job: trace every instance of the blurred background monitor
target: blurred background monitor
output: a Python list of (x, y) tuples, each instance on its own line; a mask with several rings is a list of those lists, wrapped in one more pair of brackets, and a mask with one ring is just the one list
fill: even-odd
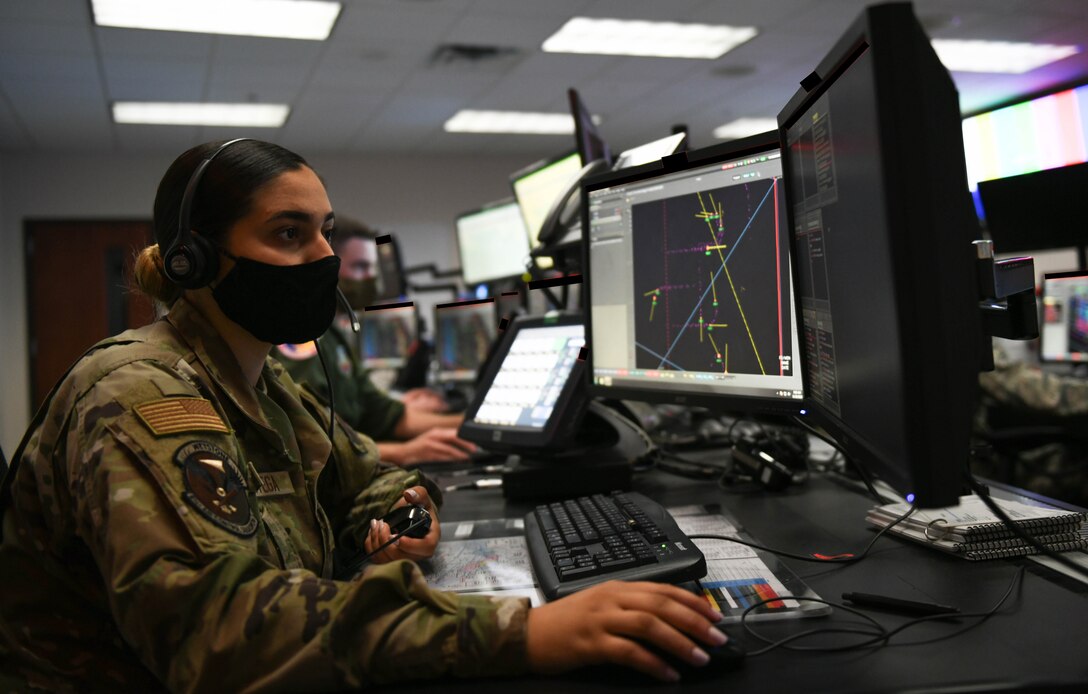
[(568, 98), (575, 127), (575, 139), (580, 160), (583, 166), (594, 161), (603, 160), (608, 167), (612, 164), (612, 154), (609, 146), (599, 131), (592, 115), (586, 107), (577, 91), (572, 88), (568, 90)]
[(394, 304), (367, 306), (362, 315), (361, 355), (364, 367), (376, 369), (395, 369), (403, 367), (417, 338), (418, 317), (416, 308), (412, 302)]
[(526, 269), (529, 257), (529, 240), (524, 219), (517, 203), (510, 198), (461, 214), (456, 218), (455, 225), (463, 281), (469, 286), (522, 275)]
[(407, 294), (407, 284), (403, 262), (398, 243), (392, 235), (378, 236), (376, 244), (378, 271), (378, 299), (387, 301), (401, 298)]
[(588, 229), (587, 328), (590, 339), (590, 393), (604, 397), (699, 405), (748, 412), (796, 414), (802, 409), (803, 384), (798, 362), (799, 348), (791, 283), (781, 161), (776, 131), (687, 153), (685, 162), (666, 169), (660, 165), (629, 172), (620, 171), (591, 180), (583, 188), (584, 225)]
[(1080, 268), (1085, 270), (1085, 248), (1088, 244), (1088, 162), (979, 182), (978, 189), (988, 230), (994, 242), (994, 251), (1004, 254), (1057, 248), (1074, 247), (1078, 249)]
[(1040, 335), (1040, 359), (1045, 362), (1088, 363), (1088, 272), (1082, 271), (1044, 274), (1042, 291), (1042, 315)]
[(442, 304), (435, 306), (435, 327), (434, 356), (437, 366), (436, 378), (439, 383), (470, 383), (476, 380), (477, 374), (487, 356), (497, 332), (495, 300), (490, 298), (482, 300)]
[(833, 436), (849, 457), (921, 507), (952, 505), (965, 488), (983, 342), (972, 240), (980, 235), (968, 192), (957, 90), (907, 3), (870, 6), (856, 20), (777, 117), (787, 150), (784, 156), (785, 187), (805, 359), (806, 398), (812, 405), (811, 417)]
[[(573, 152), (537, 162), (511, 175), (511, 185), (529, 234), (531, 249), (538, 247), (541, 226), (555, 201), (574, 183), (583, 168), (578, 152)], [(550, 258), (537, 258), (537, 266), (542, 268), (551, 267)]]

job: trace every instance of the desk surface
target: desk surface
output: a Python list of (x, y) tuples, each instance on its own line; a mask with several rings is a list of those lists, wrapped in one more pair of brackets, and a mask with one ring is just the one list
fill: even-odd
[[(936, 643), (894, 646), (835, 653), (806, 653), (780, 649), (747, 660), (743, 668), (714, 680), (677, 684), (693, 691), (988, 691), (1015, 688), (1050, 690), (1061, 688), (1088, 690), (1088, 588), (1022, 559), (970, 562), (894, 538), (881, 538), (867, 558), (853, 565), (821, 565), (785, 559), (785, 563), (824, 599), (839, 602), (843, 591), (883, 593), (914, 600), (956, 605), (963, 612), (987, 612), (1005, 592), (1020, 566), (1027, 566), (1020, 589), (1011, 596), (1001, 611), (979, 626)], [(860, 551), (874, 536), (862, 519), (873, 501), (823, 476), (778, 494), (721, 490), (712, 482), (688, 480), (658, 472), (636, 474), (634, 488), (666, 506), (720, 502), (760, 543), (797, 553)], [(626, 691), (651, 685), (654, 691), (671, 690), (634, 674), (610, 668), (574, 672), (559, 678), (529, 677), (516, 680), (448, 681), (410, 687), (414, 691), (508, 691), (513, 685), (520, 694), (530, 692)], [(532, 510), (532, 502), (506, 502), (499, 489), (448, 492), (442, 513), (443, 521), (515, 517)], [(776, 638), (849, 618), (838, 610), (832, 617), (755, 624), (761, 633)], [(931, 640), (978, 621), (965, 618), (958, 623), (925, 623), (904, 632), (895, 642)], [(908, 618), (884, 612), (868, 613), (889, 628), (905, 622)]]

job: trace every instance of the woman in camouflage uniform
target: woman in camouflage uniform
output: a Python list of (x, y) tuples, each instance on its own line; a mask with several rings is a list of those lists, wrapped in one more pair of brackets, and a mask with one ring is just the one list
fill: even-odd
[[(616, 661), (669, 680), (676, 674), (632, 639), (649, 641), (694, 664), (706, 660), (697, 642), (713, 644), (725, 639), (710, 623), (717, 615), (697, 597), (668, 585), (610, 583), (531, 611), (524, 599), (453, 595), (429, 589), (412, 560), (432, 555), (441, 531), (436, 518), (426, 538), (405, 538), (377, 554), (361, 578), (338, 575), (342, 559), (373, 551), (390, 538), (389, 527), (377, 520), (398, 505), (437, 503), (438, 491), (418, 474), (379, 462), (373, 443), (340, 423), (330, 429), (328, 410), (302, 392), (268, 355), (273, 343), (310, 341), (327, 329), (333, 315), (338, 261), (326, 242), (335, 218), (320, 179), (299, 156), (272, 144), (244, 140), (197, 146), (177, 159), (161, 181), (153, 210), (157, 245), (146, 248), (136, 263), (138, 284), (170, 309), (163, 319), (101, 342), (86, 353), (50, 394), (14, 457), (2, 490), (3, 530), (0, 558), (0, 684), (27, 684), (56, 691), (171, 689), (177, 691), (326, 690), (446, 674), (466, 676), (560, 671), (586, 663)], [(199, 240), (196, 280), (177, 259), (179, 226), (189, 226)], [(185, 289), (166, 277), (163, 255), (186, 285)], [(186, 184), (195, 189), (190, 206), (182, 203)]]

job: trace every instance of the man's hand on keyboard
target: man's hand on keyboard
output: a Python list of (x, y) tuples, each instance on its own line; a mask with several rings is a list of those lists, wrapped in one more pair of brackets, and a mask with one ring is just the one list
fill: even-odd
[(456, 428), (439, 427), (431, 429), (403, 443), (382, 443), (382, 458), (401, 465), (423, 462), (468, 460), (470, 453), (476, 450), (476, 445), (458, 437)]
[[(422, 538), (413, 538), (405, 536), (371, 557), (373, 563), (385, 563), (400, 559), (406, 559), (417, 561), (433, 556), (441, 536), (440, 525), (437, 513), (425, 487), (421, 486), (414, 486), (405, 491), (403, 497), (394, 504), (393, 509), (412, 503), (426, 508), (431, 517), (431, 524), (428, 534)], [(392, 536), (389, 525), (379, 520), (373, 520), (364, 544), (365, 552), (370, 553), (390, 540)]]
[(610, 581), (587, 589), (530, 611), (528, 623), (528, 656), (531, 669), (541, 673), (556, 673), (587, 665), (613, 663), (633, 668), (664, 681), (675, 681), (679, 676), (661, 658), (653, 654), (639, 642), (651, 644), (681, 660), (696, 665), (706, 664), (707, 658), (703, 645), (710, 647), (723, 644), (726, 638), (713, 624), (722, 617), (705, 600), (685, 590), (666, 584)]

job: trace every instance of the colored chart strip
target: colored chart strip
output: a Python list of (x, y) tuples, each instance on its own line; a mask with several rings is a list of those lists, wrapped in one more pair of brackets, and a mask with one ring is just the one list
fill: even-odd
[(754, 611), (759, 612), (778, 610), (788, 608), (783, 601), (773, 599), (779, 597), (775, 591), (765, 580), (757, 578), (710, 582), (703, 581), (702, 586), (711, 601), (718, 604), (726, 604), (734, 608), (746, 609), (753, 604), (766, 600), (773, 600), (759, 607)]

